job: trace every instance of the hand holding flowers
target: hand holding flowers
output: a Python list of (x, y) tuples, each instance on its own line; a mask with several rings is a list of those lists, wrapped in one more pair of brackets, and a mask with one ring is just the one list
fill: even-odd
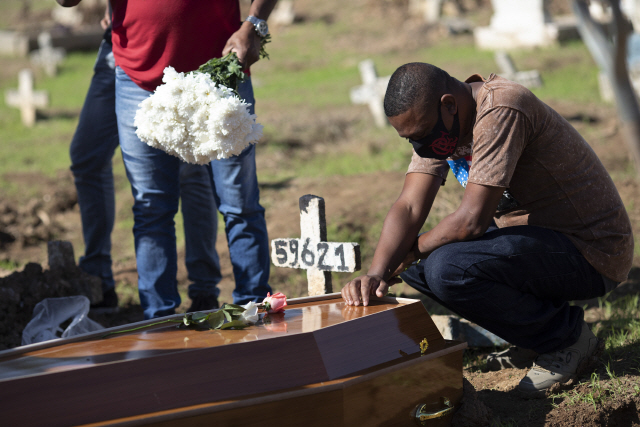
[[(165, 67), (162, 85), (157, 88), (155, 92), (140, 104), (134, 120), (137, 136), (151, 147), (158, 148), (189, 163), (204, 164), (216, 159), (223, 159), (239, 154), (251, 144), (255, 144), (262, 136), (262, 125), (255, 122), (256, 114), (250, 114), (248, 109), (250, 105), (240, 98), (237, 92), (238, 86), (246, 77), (238, 58), (233, 51), (221, 58), (215, 58), (200, 66), (197, 71), (186, 73), (177, 73), (173, 67)], [(267, 56), (263, 46), (269, 41), (267, 36), (262, 42), (261, 57)]]

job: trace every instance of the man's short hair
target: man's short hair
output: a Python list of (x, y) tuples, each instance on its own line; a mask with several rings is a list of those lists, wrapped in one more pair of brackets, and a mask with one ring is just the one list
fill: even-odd
[(425, 107), (429, 104), (429, 100), (436, 98), (438, 99), (447, 92), (451, 78), (447, 72), (430, 64), (417, 62), (403, 65), (396, 70), (391, 77), (386, 92), (384, 100), (384, 109), (387, 117), (393, 117), (405, 112), (415, 105), (419, 105)]

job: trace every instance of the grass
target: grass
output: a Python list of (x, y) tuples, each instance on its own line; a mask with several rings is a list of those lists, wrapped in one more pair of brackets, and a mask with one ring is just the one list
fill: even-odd
[[(602, 313), (602, 320), (595, 323), (592, 328), (593, 332), (600, 338), (605, 340), (605, 353), (601, 358), (598, 371), (592, 372), (589, 379), (582, 382), (572, 389), (551, 396), (553, 406), (557, 408), (563, 403), (568, 406), (573, 406), (585, 403), (592, 406), (595, 412), (600, 407), (612, 401), (620, 401), (629, 396), (640, 396), (640, 384), (637, 377), (640, 372), (640, 313), (639, 294), (622, 297), (614, 301), (609, 301), (606, 297), (599, 299), (599, 309)], [(631, 378), (622, 378), (627, 375)]]
[(599, 303), (603, 316), (603, 320), (596, 323), (592, 329), (595, 334), (599, 337), (605, 339), (605, 349), (609, 355), (617, 348), (630, 344), (636, 344), (640, 345), (640, 295), (626, 295), (614, 301), (607, 300), (606, 297), (599, 299)]
[(6, 259), (2, 260), (0, 260), (0, 270), (13, 271), (19, 268), (21, 264), (17, 262), (12, 260)]
[[(53, 78), (44, 76), (40, 72), (36, 73), (35, 90), (44, 90), (49, 93), (50, 105), (45, 111), (46, 116), (39, 119), (33, 128), (25, 128), (20, 121), (20, 114), (18, 110), (7, 106), (4, 102), (0, 104), (0, 145), (4, 154), (0, 158), (0, 177), (7, 172), (37, 172), (53, 178), (60, 169), (68, 169), (70, 162), (68, 152), (69, 145), (77, 124), (77, 118), (83, 103), (89, 85), (93, 63), (95, 59), (95, 52), (70, 53), (59, 75)], [(18, 87), (16, 77), (0, 81), (0, 90)], [(16, 191), (7, 180), (0, 181), (0, 188)], [(0, 59), (0, 65), (10, 60)]]

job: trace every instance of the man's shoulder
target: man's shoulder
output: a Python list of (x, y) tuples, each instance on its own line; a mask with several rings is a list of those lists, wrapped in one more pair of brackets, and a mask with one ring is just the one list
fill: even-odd
[(484, 83), (478, 95), (478, 112), (499, 107), (505, 107), (514, 109), (525, 112), (530, 108), (542, 103), (530, 90), (520, 84), (492, 73)]

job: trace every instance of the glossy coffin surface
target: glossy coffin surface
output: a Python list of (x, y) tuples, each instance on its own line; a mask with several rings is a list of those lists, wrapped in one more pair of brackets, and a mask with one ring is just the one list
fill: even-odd
[(41, 425), (44, 419), (48, 425), (73, 425), (99, 422), (204, 404), (249, 398), (253, 396), (274, 394), (280, 391), (352, 377), (415, 358), (420, 352), (419, 342), (426, 338), (430, 344), (428, 352), (440, 351), (447, 346), (421, 303), (410, 300), (377, 299), (368, 307), (348, 307), (335, 293), (321, 298), (305, 298), (291, 301), (284, 314), (269, 316), (271, 323), (261, 323), (241, 331), (196, 331), (168, 326), (157, 326), (143, 331), (112, 335), (106, 338), (101, 335), (65, 340), (0, 352), (0, 408), (7, 425)]

